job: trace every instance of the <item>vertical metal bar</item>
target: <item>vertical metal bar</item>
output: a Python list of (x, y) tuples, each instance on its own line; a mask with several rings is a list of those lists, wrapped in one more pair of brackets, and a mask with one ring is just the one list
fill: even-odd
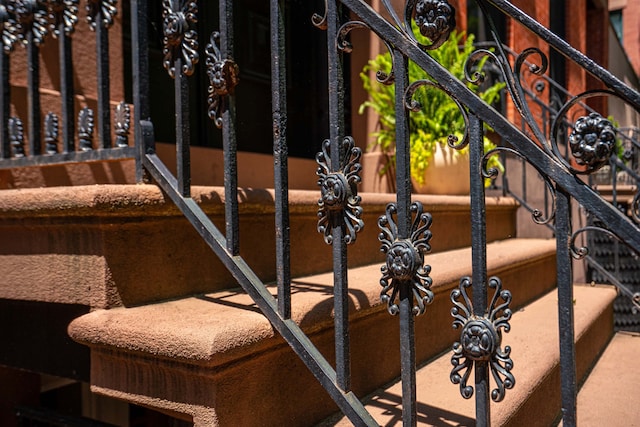
[[(237, 190), (238, 184), (236, 131), (235, 126), (236, 120), (235, 97), (230, 94), (227, 101), (227, 107), (222, 114), (223, 123), (222, 128), (224, 159), (225, 170), (224, 174), (225, 192), (225, 214), (227, 249), (232, 254), (236, 256), (239, 252), (239, 223)], [(220, 48), (222, 59), (233, 59), (234, 51), (233, 0), (220, 0), (219, 5), (220, 27), (221, 40)]]
[[(398, 239), (405, 239), (409, 238), (411, 223), (410, 207), (411, 203), (411, 176), (409, 138), (409, 117), (404, 102), (404, 94), (408, 84), (408, 59), (399, 51), (394, 49), (395, 85), (396, 139), (396, 171)], [(416, 426), (417, 422), (416, 387), (416, 355), (414, 337), (413, 295), (410, 282), (406, 281), (400, 284), (400, 296), (399, 310), (401, 366), (403, 418), (403, 426)]]
[(99, 11), (96, 18), (96, 45), (98, 105), (97, 111), (98, 113), (98, 140), (102, 148), (111, 148), (110, 111), (109, 104), (110, 98), (109, 53), (109, 48), (108, 29), (103, 23), (102, 8), (98, 7)]
[[(0, 156), (5, 159), (11, 158), (11, 150), (8, 132), (8, 123), (10, 115), (10, 87), (9, 83), (10, 61), (9, 56), (2, 49), (0, 52), (0, 74), (1, 82), (0, 105)], [(4, 47), (0, 42), (0, 48)]]
[(63, 132), (63, 152), (71, 152), (75, 151), (75, 125), (74, 102), (73, 68), (71, 43), (71, 38), (65, 32), (65, 27), (64, 20), (61, 19), (58, 24), (59, 44), (60, 72), (61, 100), (62, 106), (61, 110), (62, 114)]
[(29, 156), (41, 155), (41, 122), (39, 84), (39, 49), (35, 42), (33, 32), (28, 30), (27, 35), (27, 59), (28, 63), (27, 82), (28, 112), (29, 126), (28, 124), (29, 142)]
[[(477, 116), (471, 114), (469, 118), (469, 133), (470, 137), (469, 150), (470, 172), (471, 225), (472, 231), (472, 268), (473, 312), (475, 316), (484, 317), (487, 311), (486, 222), (486, 211), (484, 181), (480, 169), (483, 153), (483, 124)], [(476, 404), (476, 422), (478, 426), (490, 426), (491, 422), (489, 398), (489, 370), (487, 361), (476, 361), (474, 366), (476, 390), (475, 396)]]
[(183, 197), (190, 197), (191, 183), (190, 160), (190, 137), (189, 114), (189, 98), (187, 77), (182, 71), (182, 59), (178, 57), (175, 61), (175, 106), (176, 128), (176, 153), (178, 186), (178, 190)]
[[(332, 229), (332, 245), (334, 276), (334, 308), (336, 367), (337, 384), (346, 392), (351, 388), (350, 373), (350, 338), (348, 320), (348, 291), (347, 250), (344, 238), (344, 228), (343, 221), (336, 220)], [(344, 90), (342, 53), (338, 51), (336, 44), (338, 30), (340, 23), (340, 9), (338, 3), (334, 0), (329, 0), (327, 6), (327, 37), (328, 59), (329, 103), (329, 133), (331, 144), (331, 164), (332, 172), (338, 171), (341, 164), (341, 141), (344, 136)], [(333, 211), (330, 215), (337, 215)]]
[(152, 153), (155, 151), (154, 147), (146, 147), (144, 137), (143, 139), (141, 121), (149, 121), (150, 114), (149, 93), (149, 71), (148, 48), (148, 29), (147, 31), (148, 7), (147, 0), (131, 0), (131, 19), (132, 69), (134, 113), (134, 125), (136, 152), (136, 182), (141, 183), (148, 179), (144, 170), (142, 163), (142, 158), (148, 153)]
[(291, 315), (291, 283), (290, 260), (289, 213), (288, 204), (288, 156), (287, 133), (286, 66), (284, 15), (285, 7), (284, 0), (271, 0), (271, 13), (270, 17), (271, 29), (271, 74), (273, 129), (274, 157), (275, 200), (276, 212), (275, 218), (276, 240), (276, 268), (278, 292), (278, 312), (282, 318), (289, 319)]
[(556, 223), (557, 263), (558, 298), (559, 321), (560, 359), (563, 427), (576, 427), (576, 407), (577, 403), (574, 331), (572, 260), (570, 253), (571, 225), (570, 196), (565, 190), (557, 185), (556, 196), (557, 200)]

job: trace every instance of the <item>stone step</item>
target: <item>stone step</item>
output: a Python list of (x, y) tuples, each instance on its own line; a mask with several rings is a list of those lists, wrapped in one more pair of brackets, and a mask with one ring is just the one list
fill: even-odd
[[(98, 310), (74, 320), (69, 327), (71, 337), (91, 348), (91, 383), (94, 392), (165, 411), (194, 421), (199, 426), (209, 426), (213, 419), (221, 425), (264, 426), (309, 426), (336, 412), (336, 407), (292, 350), (277, 335), (246, 294), (238, 289), (219, 292), (139, 307)], [(380, 301), (380, 264), (349, 269), (351, 315), (352, 383), (355, 392), (362, 397), (399, 376), (399, 341), (398, 318), (390, 316)], [(505, 287), (513, 291), (513, 307), (521, 306), (552, 289), (555, 282), (555, 241), (532, 239), (510, 239), (489, 244), (487, 248), (489, 273), (501, 277)], [(435, 300), (416, 321), (416, 347), (418, 360), (428, 360), (449, 348), (459, 335), (452, 328), (450, 294), (462, 277), (471, 274), (471, 249), (465, 248), (428, 255), (427, 263), (431, 265)], [(332, 273), (297, 278), (293, 284), (292, 319), (299, 324), (328, 360), (333, 360), (332, 291)]]
[[(516, 382), (514, 388), (506, 391), (506, 396), (501, 403), (491, 402), (492, 426), (553, 425), (560, 415), (560, 388), (557, 293), (554, 291), (514, 313), (511, 322), (511, 331), (503, 336), (503, 346), (509, 345), (514, 366), (512, 370)], [(458, 385), (453, 385), (448, 377), (452, 367), (450, 351), (420, 369), (417, 374), (418, 424), (424, 426), (440, 426), (444, 425), (475, 426), (475, 396), (468, 400), (462, 398)], [(611, 337), (613, 321), (613, 301), (616, 296), (615, 288), (608, 286), (592, 286), (574, 286), (575, 313), (576, 361), (578, 378), (584, 378)], [(388, 426), (401, 425), (401, 384), (397, 383), (385, 389), (375, 392), (368, 401), (367, 408), (381, 425)], [(633, 399), (633, 382), (626, 388), (617, 383), (604, 390), (599, 388), (595, 394), (615, 398), (626, 395), (628, 399)], [(628, 425), (611, 423), (611, 413), (601, 413), (603, 423), (580, 423), (585, 426)], [(341, 417), (327, 420), (321, 426), (346, 426), (351, 424)], [(582, 398), (579, 402), (588, 407), (589, 403)], [(632, 359), (628, 359), (626, 367), (633, 366)], [(634, 347), (640, 351), (640, 338)], [(496, 386), (492, 378), (490, 384), (491, 390)], [(469, 385), (473, 385), (473, 373)], [(614, 375), (618, 379), (625, 375)]]
[[(236, 287), (236, 282), (185, 218), (156, 185), (95, 185), (86, 186), (9, 190), (0, 193), (0, 299), (22, 300), (83, 305), (96, 308), (137, 305)], [(274, 281), (276, 276), (274, 190), (248, 188), (239, 191), (240, 233), (240, 254), (263, 282)], [(319, 191), (292, 190), (289, 194), (292, 278), (320, 273), (332, 270), (331, 249), (317, 232)], [(470, 244), (469, 196), (415, 196), (433, 216), (431, 249), (435, 252), (465, 247)], [(361, 194), (365, 227), (349, 250), (349, 267), (364, 266), (381, 260), (377, 221), (394, 194)], [(487, 199), (487, 228), (489, 242), (515, 236), (516, 202), (510, 198), (492, 197)], [(224, 230), (224, 190), (219, 187), (192, 187), (193, 198), (220, 229)]]
[(640, 369), (638, 369), (638, 355), (640, 355), (640, 334), (634, 333), (618, 332), (614, 336), (583, 385), (578, 395), (578, 425), (589, 426), (627, 426), (638, 425), (640, 418), (640, 407), (636, 388), (640, 382)]

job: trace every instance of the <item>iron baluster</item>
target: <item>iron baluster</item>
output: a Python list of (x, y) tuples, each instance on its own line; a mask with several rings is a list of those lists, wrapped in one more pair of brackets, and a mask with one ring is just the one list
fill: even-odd
[(9, 54), (13, 47), (14, 37), (11, 33), (9, 28), (11, 24), (8, 10), (3, 2), (0, 6), (0, 77), (1, 81), (0, 104), (0, 158), (8, 160), (11, 156), (11, 146), (9, 136), (8, 124), (10, 116), (10, 86), (9, 82), (10, 66), (10, 61)]
[(47, 34), (47, 15), (42, 5), (34, 1), (18, 0), (7, 5), (14, 18), (11, 25), (16, 37), (27, 48), (27, 88), (29, 156), (35, 156), (41, 154), (41, 111), (39, 87), (39, 48)]
[(142, 163), (142, 159), (148, 154), (155, 153), (154, 140), (143, 138), (143, 119), (150, 127), (149, 78), (148, 37), (148, 5), (147, 0), (131, 0), (131, 19), (132, 67), (134, 113), (134, 136), (136, 151), (136, 182), (141, 183), (149, 179)]
[(198, 52), (198, 38), (197, 33), (193, 28), (197, 20), (197, 2), (188, 0), (163, 0), (163, 64), (168, 73), (175, 80), (176, 148), (178, 184), (180, 194), (184, 197), (190, 197), (191, 191), (189, 106), (188, 82), (187, 77), (193, 74), (194, 68), (199, 59)]
[(86, 5), (87, 17), (91, 29), (96, 32), (96, 54), (98, 102), (97, 114), (98, 116), (98, 134), (99, 146), (102, 148), (111, 148), (111, 140), (110, 97), (109, 54), (109, 41), (108, 32), (113, 23), (114, 16), (117, 12), (116, 4), (117, 0), (88, 0)]
[[(347, 252), (343, 222), (337, 217), (343, 213), (337, 210), (329, 213), (332, 217), (330, 223), (333, 264), (335, 345), (336, 365), (336, 374), (338, 386), (348, 392), (351, 387), (350, 348), (350, 339), (348, 323), (348, 289)], [(330, 172), (339, 172), (341, 167), (342, 139), (344, 135), (344, 102), (343, 62), (342, 53), (336, 47), (340, 25), (341, 8), (337, 0), (329, 0), (327, 4), (326, 15), (328, 58), (329, 112)]]
[[(469, 151), (472, 242), (472, 276), (473, 298), (473, 313), (475, 317), (485, 318), (487, 307), (486, 224), (486, 213), (484, 183), (479, 170), (483, 154), (483, 135), (482, 122), (472, 113), (469, 118), (470, 128), (469, 132), (470, 138)], [(476, 421), (478, 426), (491, 426), (491, 417), (489, 403), (489, 380), (488, 361), (478, 359), (475, 363), (476, 405)]]
[(60, 61), (60, 83), (61, 105), (62, 120), (63, 126), (62, 139), (63, 147), (62, 151), (66, 153), (75, 151), (74, 89), (73, 80), (72, 41), (71, 36), (78, 21), (78, 0), (48, 0), (46, 3), (49, 11), (50, 27), (52, 35), (58, 39), (58, 49)]
[(577, 389), (574, 331), (573, 288), (572, 265), (570, 250), (571, 236), (571, 227), (570, 196), (562, 187), (556, 186), (556, 224), (558, 295), (559, 329), (560, 362), (563, 426), (576, 427)]
[(286, 73), (286, 64), (284, 16), (285, 6), (284, 0), (271, 0), (270, 18), (271, 30), (271, 72), (272, 104), (275, 200), (276, 209), (275, 218), (276, 240), (276, 275), (278, 290), (278, 309), (280, 316), (287, 320), (291, 315), (291, 289), (290, 246), (288, 192), (288, 155), (287, 132)]
[[(411, 216), (410, 212), (411, 196), (411, 174), (409, 140), (409, 118), (404, 102), (404, 96), (408, 83), (408, 59), (399, 51), (394, 49), (392, 53), (393, 57), (395, 78), (396, 132), (396, 174), (398, 239), (402, 240), (410, 238)], [(400, 347), (402, 390), (402, 414), (404, 426), (417, 426), (416, 366), (415, 333), (413, 306), (413, 294), (408, 280), (400, 281), (399, 298)]]
[[(239, 211), (237, 194), (238, 180), (236, 127), (236, 114), (235, 99), (232, 95), (227, 98), (226, 108), (222, 113), (222, 132), (225, 169), (224, 173), (225, 193), (225, 214), (227, 249), (236, 256), (240, 251), (239, 244)], [(220, 49), (222, 58), (232, 60), (234, 53), (233, 0), (220, 0), (219, 5), (220, 27), (221, 40)]]

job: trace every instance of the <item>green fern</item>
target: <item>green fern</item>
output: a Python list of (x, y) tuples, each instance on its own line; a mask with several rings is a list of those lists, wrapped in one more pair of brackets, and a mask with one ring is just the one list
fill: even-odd
[[(450, 133), (461, 139), (464, 131), (464, 120), (455, 102), (442, 91), (428, 86), (422, 86), (413, 96), (421, 105), (419, 112), (412, 112), (409, 117), (412, 176), (419, 184), (424, 184), (424, 173), (438, 144), (446, 144)], [(385, 152), (395, 152), (395, 85), (385, 85), (369, 77), (374, 73), (390, 74), (392, 65), (390, 54), (386, 52), (369, 61), (360, 74), (364, 88), (370, 96), (359, 108), (361, 114), (369, 107), (378, 115), (378, 130), (374, 133), (375, 145)], [(472, 33), (465, 38), (465, 32), (453, 32), (448, 41), (438, 48), (427, 53), (459, 80), (464, 81), (464, 69), (465, 61), (474, 50)], [(467, 82), (466, 85), (490, 105), (498, 101), (505, 83), (496, 83), (480, 92), (476, 85)], [(431, 78), (423, 69), (410, 60), (408, 66), (409, 82)], [(495, 155), (489, 161), (489, 165), (503, 172), (503, 167)], [(486, 136), (484, 142), (485, 152), (496, 147)], [(478, 71), (482, 69), (484, 61), (478, 63)], [(464, 153), (467, 149), (459, 152)]]

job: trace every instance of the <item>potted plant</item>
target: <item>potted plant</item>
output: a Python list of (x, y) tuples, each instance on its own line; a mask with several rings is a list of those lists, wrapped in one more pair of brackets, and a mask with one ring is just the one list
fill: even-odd
[[(422, 86), (413, 96), (420, 104), (420, 110), (409, 114), (410, 129), (411, 171), (413, 184), (416, 191), (434, 194), (468, 194), (469, 190), (468, 148), (457, 150), (450, 149), (447, 143), (450, 134), (462, 139), (464, 131), (464, 119), (456, 103), (441, 90), (428, 86)], [(364, 87), (370, 98), (360, 106), (360, 114), (369, 108), (378, 115), (377, 130), (374, 134), (375, 138), (372, 149), (388, 154), (390, 161), (380, 172), (393, 174), (395, 165), (395, 85), (382, 83), (372, 76), (381, 73), (388, 75), (391, 71), (392, 62), (388, 51), (369, 61), (360, 74)], [(465, 61), (474, 50), (472, 33), (465, 37), (465, 32), (453, 32), (448, 40), (438, 48), (427, 52), (431, 56), (457, 78), (465, 82), (464, 71)], [(505, 84), (500, 82), (478, 86), (467, 82), (467, 86), (490, 105), (499, 100), (500, 92)], [(425, 79), (430, 79), (429, 75), (415, 63), (409, 61), (408, 71), (410, 83)], [(504, 170), (496, 155), (489, 160), (489, 166)], [(485, 152), (496, 146), (485, 135), (484, 140)], [(434, 168), (441, 165), (449, 168), (444, 173)], [(463, 183), (462, 188), (452, 188), (450, 184)], [(481, 71), (484, 61), (480, 61), (477, 71)], [(451, 175), (463, 175), (456, 178)]]

